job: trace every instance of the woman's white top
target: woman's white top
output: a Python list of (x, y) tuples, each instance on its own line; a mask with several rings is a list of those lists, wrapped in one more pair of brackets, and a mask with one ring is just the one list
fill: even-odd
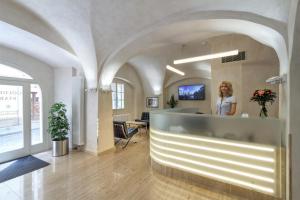
[(230, 96), (228, 97), (223, 97), (223, 99), (220, 97), (218, 98), (217, 103), (217, 114), (221, 116), (226, 116), (229, 111), (230, 113), (231, 109), (233, 103), (237, 103), (235, 96)]

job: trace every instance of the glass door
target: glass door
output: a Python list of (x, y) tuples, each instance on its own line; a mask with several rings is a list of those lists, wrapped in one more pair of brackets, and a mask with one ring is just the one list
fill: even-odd
[(0, 163), (24, 156), (29, 155), (30, 153), (30, 142), (31, 138), (30, 131), (30, 118), (25, 116), (30, 116), (30, 84), (26, 83), (9, 81), (5, 81), (1, 80), (0, 83)]

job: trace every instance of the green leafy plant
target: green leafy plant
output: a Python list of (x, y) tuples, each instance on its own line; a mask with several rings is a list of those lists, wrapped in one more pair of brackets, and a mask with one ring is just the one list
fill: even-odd
[(167, 101), (167, 104), (172, 108), (176, 107), (176, 106), (178, 103), (177, 99), (176, 101), (174, 95), (175, 94), (172, 94), (169, 101)]
[(68, 120), (66, 116), (66, 108), (65, 104), (61, 103), (56, 103), (52, 105), (49, 112), (48, 121), (48, 131), (53, 141), (58, 141), (65, 140), (67, 137), (68, 132), (70, 129)]

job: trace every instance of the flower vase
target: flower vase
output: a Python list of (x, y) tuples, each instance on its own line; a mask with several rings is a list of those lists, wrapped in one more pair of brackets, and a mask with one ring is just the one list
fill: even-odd
[(268, 117), (268, 111), (264, 102), (261, 106), (260, 114), (258, 115), (262, 118), (264, 118)]

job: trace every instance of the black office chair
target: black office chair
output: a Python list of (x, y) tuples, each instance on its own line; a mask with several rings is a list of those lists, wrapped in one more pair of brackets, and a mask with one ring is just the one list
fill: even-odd
[(133, 136), (137, 133), (138, 133), (138, 128), (128, 128), (126, 124), (126, 122), (122, 121), (115, 121), (113, 122), (114, 128), (114, 136), (116, 139), (120, 139), (116, 142), (116, 144), (122, 140), (126, 140), (127, 141), (125, 145), (121, 148), (125, 149), (128, 144)]
[(146, 122), (147, 123), (147, 127), (149, 127), (150, 123), (150, 116), (149, 112), (142, 112), (141, 119), (137, 119), (134, 121), (141, 122)]

